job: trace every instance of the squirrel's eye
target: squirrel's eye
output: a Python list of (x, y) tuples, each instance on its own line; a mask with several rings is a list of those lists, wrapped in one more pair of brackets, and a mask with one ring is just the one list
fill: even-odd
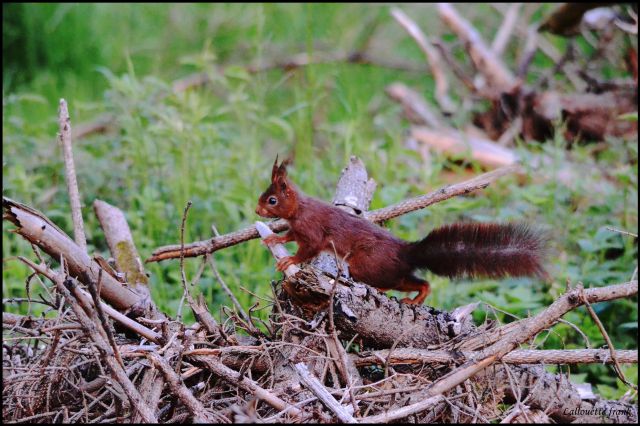
[(272, 196), (273, 197), (269, 197), (268, 202), (270, 205), (274, 205), (277, 204), (277, 200), (276, 198)]

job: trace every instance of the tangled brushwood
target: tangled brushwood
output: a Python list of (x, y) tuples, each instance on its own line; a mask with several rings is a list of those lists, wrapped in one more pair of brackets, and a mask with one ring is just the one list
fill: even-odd
[[(50, 313), (46, 319), (3, 313), (3, 420), (26, 422), (337, 422), (384, 422), (399, 421), (432, 422), (601, 421), (603, 412), (611, 422), (637, 422), (637, 406), (629, 400), (613, 401), (601, 399), (582, 386), (573, 385), (566, 375), (546, 373), (543, 364), (611, 363), (620, 375), (619, 363), (637, 363), (637, 351), (618, 351), (613, 349), (541, 350), (521, 348), (562, 319), (563, 314), (582, 305), (637, 295), (637, 281), (590, 289), (577, 285), (538, 315), (500, 326), (491, 321), (476, 327), (470, 318), (478, 303), (445, 312), (425, 306), (405, 305), (367, 286), (345, 278), (338, 258), (325, 254), (306, 267), (289, 266), (282, 281), (274, 284), (268, 322), (253, 316), (261, 301), (245, 312), (220, 278), (210, 253), (205, 254), (194, 284), (209, 265), (234, 304), (234, 309), (224, 308), (222, 322), (214, 320), (202, 299), (195, 300), (187, 290), (184, 295), (198, 321), (190, 325), (159, 312), (149, 294), (146, 277), (121, 211), (99, 200), (93, 204), (116, 262), (115, 269), (102, 258), (91, 258), (42, 213), (4, 197), (5, 218), (17, 226), (15, 231), (33, 244), (37, 262), (20, 257), (34, 272), (27, 285), (42, 284), (46, 295), (29, 302), (46, 304)], [(375, 187), (360, 161), (353, 158), (339, 181), (335, 203), (365, 213)], [(369, 214), (365, 216), (379, 221), (486, 185), (509, 170), (499, 170)], [(264, 238), (272, 233), (268, 226), (258, 222), (253, 230)], [(39, 249), (62, 264), (55, 270), (48, 265)], [(284, 246), (269, 247), (276, 258), (288, 255)], [(182, 268), (184, 289), (190, 288)], [(184, 210), (183, 232), (188, 209)]]

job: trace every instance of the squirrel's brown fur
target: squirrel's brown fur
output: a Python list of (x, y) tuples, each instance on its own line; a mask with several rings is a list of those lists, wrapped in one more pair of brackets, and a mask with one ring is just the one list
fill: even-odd
[(416, 242), (406, 242), (394, 236), (386, 230), (362, 218), (354, 216), (332, 205), (305, 195), (295, 188), (287, 176), (285, 161), (278, 166), (276, 158), (272, 171), (272, 183), (260, 197), (256, 211), (260, 216), (273, 218), (278, 217), (288, 221), (291, 230), (281, 236), (272, 236), (266, 239), (267, 244), (294, 241), (299, 245), (296, 255), (278, 260), (277, 269), (284, 270), (290, 265), (308, 261), (323, 251), (335, 252), (348, 263), (351, 276), (355, 279), (375, 287), (380, 290), (419, 291), (418, 295), (413, 299), (404, 298), (403, 302), (421, 304), (430, 292), (429, 282), (413, 275), (415, 269), (427, 269), (438, 275), (453, 277), (478, 276), (497, 278), (508, 276), (546, 276), (542, 263), (545, 239), (542, 235), (525, 225), (485, 223), (456, 223), (435, 229), (425, 238)]

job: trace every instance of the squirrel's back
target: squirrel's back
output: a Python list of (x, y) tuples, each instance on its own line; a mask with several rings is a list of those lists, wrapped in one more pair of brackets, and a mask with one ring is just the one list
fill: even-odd
[(385, 242), (389, 244), (405, 245), (407, 243), (399, 239), (385, 229), (361, 217), (352, 215), (338, 207), (308, 196), (301, 196), (299, 207), (301, 212), (296, 219), (289, 222), (295, 233), (321, 233), (323, 238), (327, 238), (342, 246), (348, 251), (347, 246), (356, 250), (371, 244)]

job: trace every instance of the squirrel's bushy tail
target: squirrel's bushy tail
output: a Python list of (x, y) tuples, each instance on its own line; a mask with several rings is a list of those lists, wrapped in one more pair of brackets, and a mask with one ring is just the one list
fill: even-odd
[(408, 246), (410, 264), (416, 268), (426, 268), (436, 274), (452, 278), (461, 277), (478, 277), (499, 278), (509, 276), (535, 276), (546, 279), (547, 275), (542, 264), (545, 255), (546, 235), (523, 224), (469, 223), (456, 223), (435, 229), (427, 237)]

